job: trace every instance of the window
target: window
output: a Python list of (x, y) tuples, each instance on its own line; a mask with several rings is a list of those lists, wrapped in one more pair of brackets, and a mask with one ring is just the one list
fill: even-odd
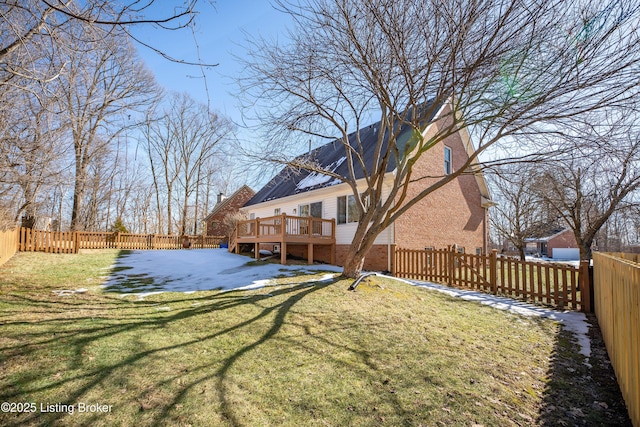
[(254, 220), (255, 218), (255, 213), (250, 213), (249, 218), (250, 220)]
[(275, 208), (274, 211), (274, 216), (278, 216), (281, 215), (281, 208)]
[[(298, 205), (299, 212), (299, 216), (303, 217), (322, 218), (322, 202), (315, 202), (310, 204)], [(300, 228), (299, 230), (300, 234), (305, 235), (308, 233), (313, 232), (313, 234), (322, 234), (322, 221), (304, 220), (299, 220)]]
[(445, 175), (448, 175), (452, 173), (452, 153), (450, 148), (445, 146), (444, 149), (444, 171)]
[(337, 201), (338, 207), (338, 213), (337, 224), (344, 224), (354, 222), (358, 222), (360, 218), (360, 212), (356, 203), (354, 195), (349, 195), (347, 196), (342, 196), (338, 197)]
[(316, 218), (322, 218), (322, 202), (316, 202), (308, 204), (299, 205), (299, 216), (303, 217), (310, 216)]

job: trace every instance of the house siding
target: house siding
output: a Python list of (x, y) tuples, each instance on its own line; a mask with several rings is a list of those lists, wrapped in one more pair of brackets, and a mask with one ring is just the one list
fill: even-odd
[[(243, 211), (249, 215), (254, 214), (255, 218), (264, 218), (274, 216), (274, 209), (280, 209), (280, 214), (285, 213), (292, 216), (299, 216), (299, 205), (318, 202), (322, 202), (323, 206), (322, 211), (322, 217), (326, 219), (337, 218), (337, 201), (338, 197), (344, 196), (352, 194), (350, 187), (346, 184), (340, 184), (335, 186), (305, 193), (302, 195), (296, 195), (254, 205), (243, 208)], [(345, 224), (336, 224), (336, 244), (341, 245), (349, 245), (352, 241), (357, 227), (357, 223), (349, 223)], [(382, 231), (373, 243), (383, 245), (392, 244), (393, 235), (392, 228), (390, 227)], [(386, 187), (382, 197), (388, 196), (388, 187)]]

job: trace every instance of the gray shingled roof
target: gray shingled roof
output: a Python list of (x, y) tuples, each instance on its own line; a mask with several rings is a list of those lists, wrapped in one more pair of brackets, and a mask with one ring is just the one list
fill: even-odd
[[(248, 201), (245, 206), (253, 205), (268, 201), (323, 188), (338, 184), (343, 182), (327, 175), (294, 168), (290, 166), (286, 166)], [(346, 161), (345, 147), (338, 139), (322, 146), (299, 158), (309, 157), (326, 170), (330, 170), (343, 177), (349, 177), (348, 165)], [(380, 127), (380, 122), (375, 123), (358, 130), (363, 149), (363, 154), (366, 170), (372, 170), (375, 147), (378, 138)], [(401, 152), (411, 136), (411, 130), (410, 126), (404, 126), (396, 142)], [(396, 161), (394, 155), (387, 164), (386, 172), (392, 172), (396, 167)], [(356, 180), (365, 176), (360, 166), (357, 163), (354, 167)], [(352, 147), (357, 147), (356, 132), (349, 135), (349, 142)], [(383, 152), (386, 151), (387, 138), (383, 143)]]
[(569, 229), (565, 226), (560, 225), (556, 223), (546, 223), (544, 224), (540, 224), (529, 229), (528, 233), (531, 237), (524, 239), (525, 241), (532, 242), (545, 242), (549, 240), (555, 236)]

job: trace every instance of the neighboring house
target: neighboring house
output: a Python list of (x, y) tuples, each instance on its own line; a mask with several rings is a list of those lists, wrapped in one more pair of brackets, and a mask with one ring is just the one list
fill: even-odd
[[(354, 208), (353, 194), (349, 185), (319, 172), (298, 171), (286, 166), (282, 171), (252, 197), (242, 209), (252, 220), (271, 217), (264, 221), (247, 224), (238, 236), (240, 241), (246, 243), (254, 242), (256, 248), (276, 243), (276, 248), (300, 257), (343, 265), (348, 248), (352, 241), (357, 225), (357, 213)], [(420, 201), (380, 234), (366, 257), (364, 268), (370, 270), (391, 270), (391, 256), (393, 245), (411, 249), (442, 248), (454, 245), (471, 253), (488, 253), (488, 207), (492, 205), (485, 180), (479, 169), (462, 175)], [(465, 163), (473, 149), (467, 130), (463, 129), (424, 153), (413, 169), (415, 176), (438, 176), (455, 171)], [(348, 172), (344, 145), (336, 141), (322, 146), (307, 154), (324, 168), (346, 177)], [(373, 149), (378, 136), (379, 124), (374, 124), (360, 130), (361, 141), (365, 149), (365, 162), (370, 165), (373, 161)], [(429, 184), (429, 178), (410, 185), (407, 201)], [(390, 191), (395, 170), (395, 161), (391, 161), (386, 172), (386, 195)], [(312, 219), (313, 231), (302, 222), (303, 231), (299, 230), (301, 221), (298, 217), (322, 218), (323, 220)], [(364, 192), (364, 174), (360, 168), (355, 173)], [(426, 128), (423, 135), (433, 132), (438, 124), (432, 121)], [(281, 223), (287, 223), (286, 232), (281, 229)], [(349, 139), (356, 145), (353, 133)], [(442, 114), (447, 105), (436, 114)], [(288, 242), (285, 236), (291, 236)], [(285, 248), (280, 248), (284, 241)]]
[(230, 214), (236, 213), (243, 205), (255, 195), (255, 191), (248, 186), (244, 185), (230, 196), (226, 198), (221, 192), (218, 196), (217, 203), (209, 215), (205, 218), (207, 235), (212, 236), (227, 236), (228, 232), (227, 228), (224, 222), (225, 217)]
[(554, 259), (573, 260), (580, 260), (579, 248), (572, 230), (568, 227), (560, 226), (556, 224), (547, 224), (538, 227), (532, 233), (532, 237), (525, 239), (526, 245), (525, 253)]

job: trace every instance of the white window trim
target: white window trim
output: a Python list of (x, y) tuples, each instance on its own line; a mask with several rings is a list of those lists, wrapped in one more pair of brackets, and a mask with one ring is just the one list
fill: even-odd
[[(453, 161), (452, 150), (449, 146), (444, 146), (444, 173), (445, 175), (449, 175), (454, 172), (453, 171)], [(449, 158), (447, 162), (447, 152)]]

